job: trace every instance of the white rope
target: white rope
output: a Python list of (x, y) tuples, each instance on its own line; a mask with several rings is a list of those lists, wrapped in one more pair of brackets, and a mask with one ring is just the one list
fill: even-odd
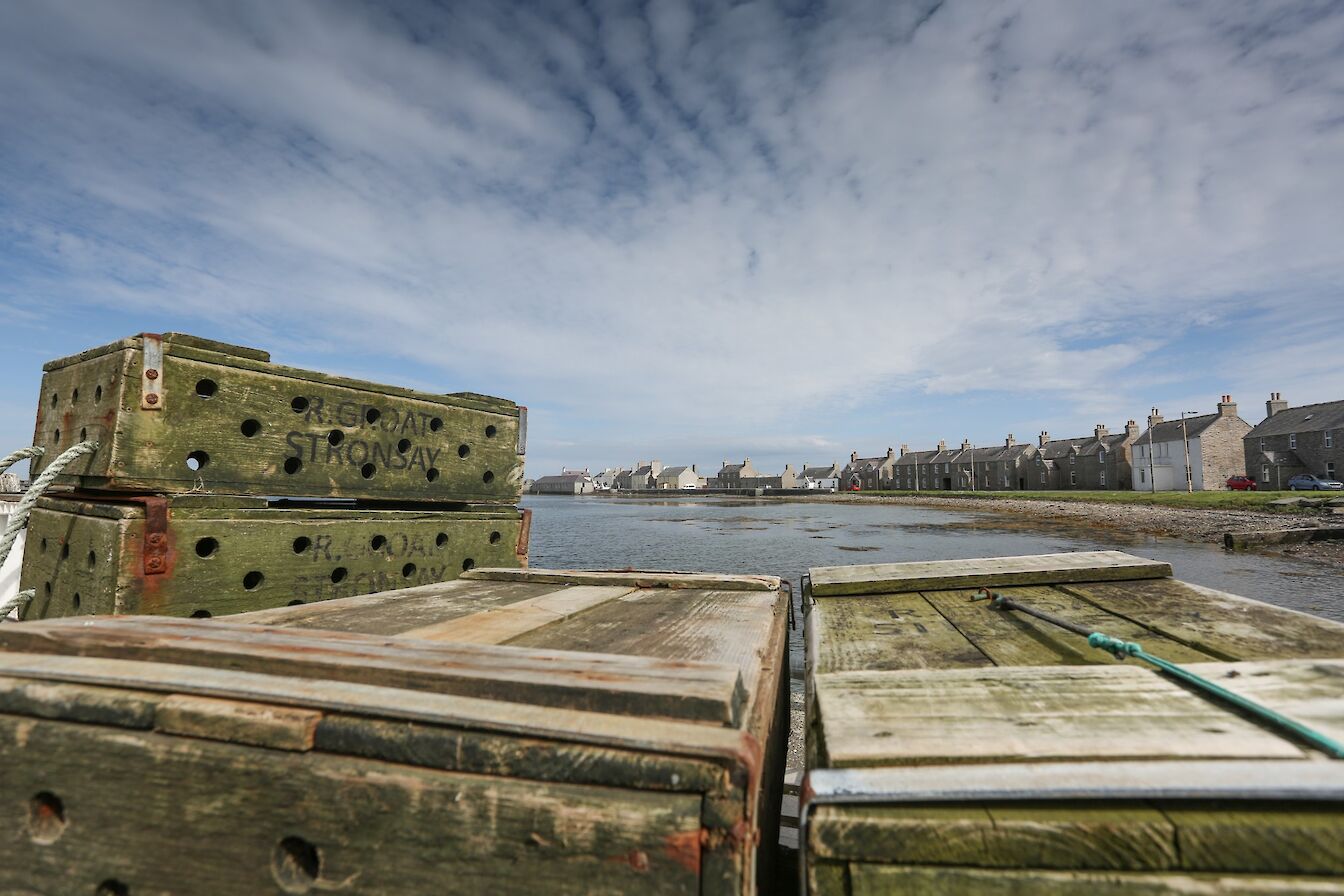
[(11, 612), (17, 609), (21, 613), (26, 606), (35, 596), (35, 589), (28, 589), (19, 592), (7, 601), (0, 603), (0, 623), (7, 621), (7, 618)]
[(0, 473), (3, 473), (20, 460), (37, 458), (42, 457), (45, 453), (45, 449), (38, 446), (34, 446), (20, 449), (0, 459)]
[(33, 482), (28, 490), (12, 512), (6, 528), (0, 539), (0, 567), (2, 567), (20, 530), (24, 528), (32, 508), (43, 493), (69, 463), (84, 455), (93, 453), (99, 446), (98, 442), (88, 441), (79, 443), (66, 450), (52, 461)]

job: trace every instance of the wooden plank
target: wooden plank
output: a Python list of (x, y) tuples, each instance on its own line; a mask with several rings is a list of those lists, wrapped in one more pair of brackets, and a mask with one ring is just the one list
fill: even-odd
[(903, 894), (907, 896), (942, 896), (949, 893), (973, 893), (985, 896), (1021, 896), (1025, 894), (1114, 894), (1118, 896), (1166, 896), (1185, 893), (1189, 896), (1220, 896), (1224, 894), (1344, 894), (1344, 881), (1327, 878), (1222, 874), (1196, 874), (988, 869), (938, 866), (899, 866), (853, 863), (849, 867), (853, 896), (877, 896), (881, 894)]
[(601, 654), (396, 640), (346, 633), (322, 633), (160, 617), (101, 617), (83, 621), (58, 621), (0, 627), (0, 649), (116, 659), (149, 660), (202, 667), (226, 668), (339, 682), (351, 682), (640, 716), (660, 716), (721, 724), (737, 724), (746, 698), (737, 666)]
[[(206, 740), (0, 716), (0, 791), (14, 796), (7, 818), (13, 833), (0, 866), (0, 892), (92, 893), (99, 881), (116, 881), (130, 893), (205, 893), (234, 896), (281, 892), (357, 892), (362, 894), (471, 893), (698, 893), (701, 795), (562, 784), (436, 771), (362, 759), (249, 748)], [(30, 800), (42, 795), (41, 827), (29, 828)]]
[(1109, 584), (1069, 585), (1063, 590), (1082, 597), (1102, 609), (1219, 658), (1229, 660), (1262, 660), (1283, 658), (1344, 657), (1344, 624), (1177, 580)]
[(809, 617), (812, 671), (816, 674), (853, 670), (946, 669), (985, 667), (993, 664), (987, 656), (919, 593), (905, 593), (827, 599), (812, 606)]
[(463, 727), (483, 731), (665, 753), (672, 755), (748, 762), (749, 755), (740, 730), (659, 718), (645, 718), (633, 725), (629, 717), (612, 714), (319, 679), (309, 679), (154, 662), (0, 651), (0, 676), (174, 694), (187, 694), (314, 709), (365, 717)]
[(559, 584), (623, 586), (645, 588), (712, 588), (718, 590), (778, 590), (780, 583), (778, 576), (736, 575), (705, 573), (619, 570), (605, 571), (498, 568), (478, 568), (464, 574), (463, 578), (474, 580), (508, 581)]
[(1135, 804), (1085, 802), (1069, 804), (1042, 804), (943, 806), (822, 805), (815, 808), (809, 821), (809, 856), (839, 860), (899, 864), (970, 865), (1005, 868), (1021, 867), (1114, 870), (1165, 870), (1180, 867), (1174, 824), (1159, 810)]
[(228, 622), (233, 623), (359, 633), (374, 635), (394, 635), (415, 628), (462, 617), (486, 608), (505, 605), (552, 591), (556, 587), (524, 583), (469, 581), (460, 578), (450, 582), (436, 583), (363, 595), (229, 615)]
[(153, 727), (159, 732), (283, 750), (306, 751), (311, 749), (321, 713), (316, 711), (196, 696), (173, 695), (159, 703)]
[(1173, 573), (1169, 564), (1137, 557), (1119, 551), (1094, 551), (1024, 556), (812, 568), (810, 572), (813, 595), (818, 596), (853, 595), (916, 591), (1107, 581), (1169, 577)]
[(636, 590), (625, 586), (588, 586), (579, 585), (553, 590), (546, 594), (401, 632), (402, 637), (445, 642), (483, 644), (501, 644), (532, 631), (582, 614)]
[(1227, 690), (1258, 703), (1294, 721), (1344, 744), (1344, 660), (1281, 660), (1233, 664), (1221, 663), (1190, 664), (1184, 667), (1189, 671), (1208, 678)]
[(847, 767), (963, 761), (1152, 758), (1300, 758), (1304, 753), (1294, 745), (1142, 668), (1131, 666), (1065, 666), (1057, 667), (1003, 667), (941, 671), (841, 672), (815, 676), (815, 693), (825, 740), (826, 766)]
[(1158, 804), (1180, 833), (1180, 867), (1192, 870), (1235, 870), (1266, 873), (1289, 871), (1306, 874), (1344, 875), (1344, 805), (1311, 806), (1298, 803), (1254, 804), (1227, 801), (1219, 803), (1193, 804)]
[[(1089, 647), (1083, 637), (1022, 612), (994, 610), (987, 601), (971, 601), (975, 591), (929, 592), (924, 596), (984, 653), (998, 665), (1107, 664), (1121, 662), (1109, 653)], [(1050, 586), (997, 589), (997, 593), (1019, 600), (1026, 605), (1100, 632), (1141, 643), (1152, 652), (1174, 662), (1206, 662), (1218, 657), (1165, 637), (1125, 618), (1116, 616), (1075, 595)]]

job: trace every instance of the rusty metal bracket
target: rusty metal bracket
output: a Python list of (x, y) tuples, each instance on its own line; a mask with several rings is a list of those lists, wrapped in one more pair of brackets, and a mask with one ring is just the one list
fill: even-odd
[(515, 552), (521, 566), (525, 568), (528, 563), (528, 558), (532, 513), (531, 509), (523, 509), (520, 528)]
[(137, 500), (143, 503), (145, 515), (143, 554), (143, 571), (145, 575), (157, 575), (165, 573), (168, 567), (168, 525), (169, 521), (168, 502), (166, 498), (147, 496)]
[(141, 409), (148, 410), (162, 410), (165, 402), (163, 368), (163, 346), (161, 334), (141, 333), (142, 344)]

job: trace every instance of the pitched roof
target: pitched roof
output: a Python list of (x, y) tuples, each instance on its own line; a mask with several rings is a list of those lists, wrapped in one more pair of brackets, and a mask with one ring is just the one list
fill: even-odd
[[(1181, 419), (1175, 419), (1162, 422), (1151, 428), (1151, 441), (1156, 442), (1179, 441), (1183, 439)], [(1201, 433), (1221, 417), (1218, 413), (1185, 418), (1186, 436), (1192, 439)], [(1150, 438), (1147, 430), (1135, 442), (1147, 442)]]
[(823, 467), (804, 467), (800, 474), (806, 478), (833, 478), (838, 475), (839, 471), (837, 464), (833, 464)]
[(1266, 419), (1252, 429), (1244, 438), (1260, 438), (1292, 433), (1344, 429), (1344, 400), (1340, 400), (1294, 407), (1281, 411)]
[(591, 479), (589, 474), (581, 472), (567, 472), (560, 474), (540, 477), (534, 481), (534, 484), (547, 483), (557, 484), (564, 483), (571, 483)]
[(690, 466), (665, 467), (659, 475), (659, 479), (665, 476), (671, 478), (680, 476), (682, 472), (689, 470)]
[(720, 474), (727, 472), (728, 473), (733, 473), (740, 472), (746, 464), (724, 464), (720, 470)]

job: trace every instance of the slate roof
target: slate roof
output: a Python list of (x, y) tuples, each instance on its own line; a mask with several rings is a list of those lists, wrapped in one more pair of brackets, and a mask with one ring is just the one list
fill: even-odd
[(1252, 429), (1244, 438), (1248, 439), (1282, 435), (1291, 433), (1314, 432), (1327, 430), (1344, 429), (1344, 400), (1293, 407), (1281, 411), (1266, 419)]
[[(1182, 424), (1180, 418), (1173, 420), (1167, 420), (1151, 428), (1153, 442), (1159, 442), (1178, 441), (1182, 440)], [(1185, 423), (1188, 437), (1193, 438), (1206, 429), (1220, 417), (1218, 413), (1209, 414), (1186, 418)], [(1139, 438), (1136, 443), (1147, 443), (1150, 437), (1147, 430)]]
[(681, 473), (690, 469), (690, 466), (677, 466), (673, 467), (664, 467), (658, 478), (662, 478), (665, 476), (671, 478), (679, 477)]
[(549, 483), (553, 484), (572, 483), (592, 478), (589, 474), (581, 472), (574, 472), (540, 477), (534, 481), (534, 484)]
[(724, 464), (720, 471), (720, 475), (723, 473), (736, 473), (741, 471), (746, 464)]
[(837, 465), (834, 464), (822, 467), (804, 467), (801, 474), (804, 478), (833, 478), (839, 475), (840, 470)]
[(1284, 451), (1267, 450), (1257, 452), (1255, 456), (1277, 466), (1298, 466), (1305, 467), (1306, 465), (1295, 452), (1290, 450)]

